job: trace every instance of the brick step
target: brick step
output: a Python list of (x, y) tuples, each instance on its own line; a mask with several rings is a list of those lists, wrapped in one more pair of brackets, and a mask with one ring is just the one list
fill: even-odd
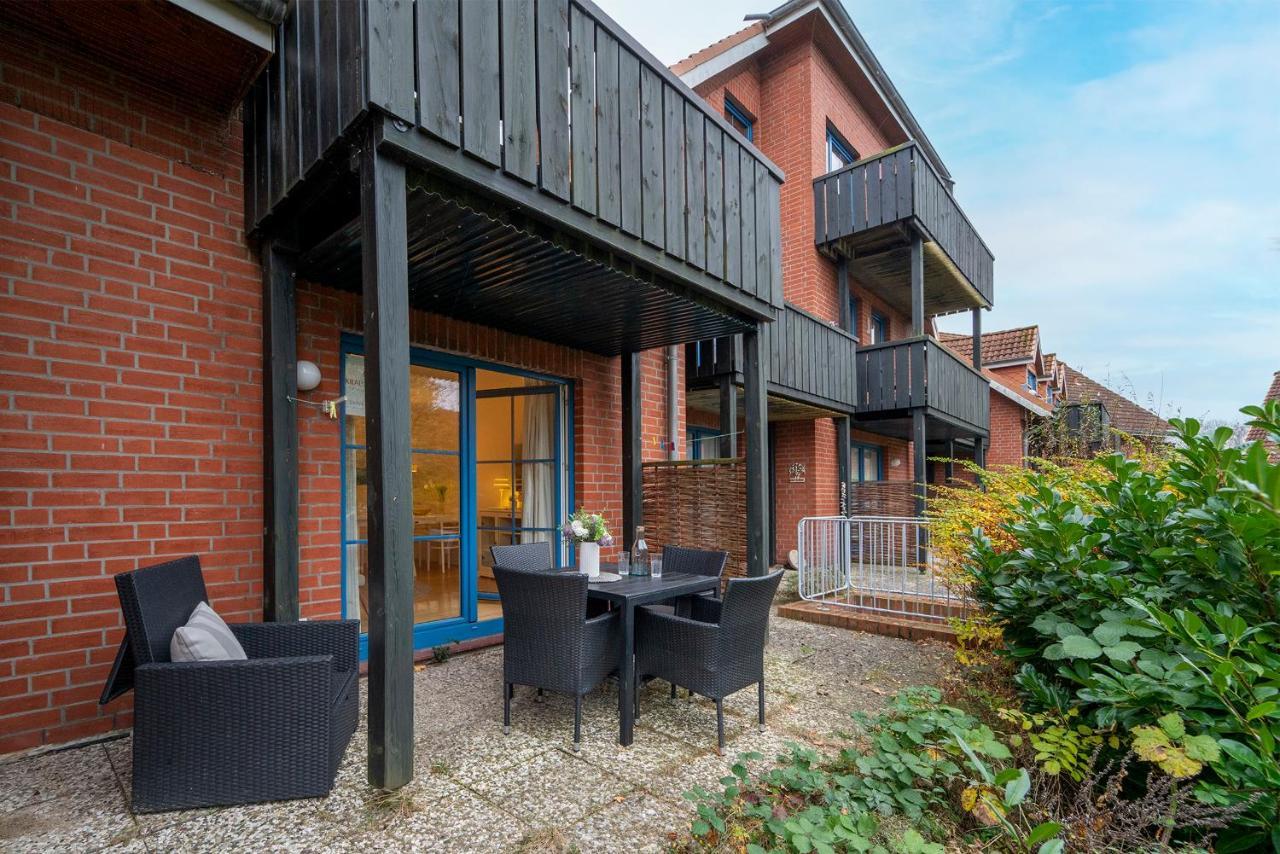
[(852, 606), (826, 604), (801, 600), (785, 604), (777, 608), (780, 616), (807, 622), (910, 640), (933, 640), (956, 644), (956, 633), (947, 622), (918, 620)]
[(917, 614), (927, 618), (944, 619), (965, 617), (967, 613), (966, 607), (959, 601), (954, 599), (950, 600), (918, 595), (904, 594), (877, 594), (865, 593), (860, 595), (853, 595), (842, 601), (833, 601), (828, 604), (864, 610), (871, 610), (889, 608), (894, 610), (907, 612), (907, 616)]

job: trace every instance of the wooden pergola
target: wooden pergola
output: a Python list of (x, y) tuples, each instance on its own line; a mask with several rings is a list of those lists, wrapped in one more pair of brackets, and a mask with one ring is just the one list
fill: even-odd
[(746, 432), (748, 565), (753, 574), (767, 571), (766, 391), (769, 324), (782, 308), (779, 196), (782, 173), (621, 28), (587, 0), (362, 0), (350, 3), (297, 3), (277, 33), (276, 53), (245, 104), (246, 227), (260, 242), (264, 269), (266, 541), (266, 618), (298, 618), (297, 467), (294, 280), (297, 275), (363, 294), (367, 373), (369, 665), (369, 780), (379, 789), (403, 786), (413, 774), (413, 584), (409, 406), (409, 316), (414, 309), (437, 312), (621, 359), (624, 542), (630, 544), (641, 513), (639, 351), (741, 333)]

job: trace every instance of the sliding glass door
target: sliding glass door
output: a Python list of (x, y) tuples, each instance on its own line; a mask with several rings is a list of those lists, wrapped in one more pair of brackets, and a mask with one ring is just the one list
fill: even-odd
[[(493, 578), (489, 547), (496, 544), (550, 542), (554, 565), (562, 565), (565, 553), (555, 532), (569, 505), (568, 386), (564, 381), (526, 374), (450, 356), (414, 350), (410, 378), (415, 583), (414, 587), (415, 643), (421, 648), (501, 632), (501, 608)], [(346, 618), (360, 618), (362, 633), (367, 627), (367, 503), (363, 356), (359, 338), (344, 339), (343, 378), (345, 397), (342, 424), (342, 490), (343, 608)]]

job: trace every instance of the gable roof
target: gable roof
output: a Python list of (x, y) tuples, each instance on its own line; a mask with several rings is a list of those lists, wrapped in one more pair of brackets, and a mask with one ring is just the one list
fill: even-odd
[(695, 75), (695, 80), (686, 76), (723, 55), (725, 64), (714, 73), (727, 70), (767, 46), (769, 34), (785, 28), (811, 13), (818, 13), (828, 22), (855, 62), (865, 75), (907, 137), (917, 143), (927, 159), (949, 187), (954, 185), (954, 179), (913, 114), (854, 23), (840, 0), (788, 0), (746, 27), (696, 52), (672, 65), (671, 70), (693, 87), (710, 75)]
[[(1280, 371), (1276, 371), (1273, 376), (1271, 384), (1268, 391), (1263, 399), (1263, 403), (1274, 401), (1280, 401)], [(1264, 430), (1258, 427), (1250, 427), (1246, 438), (1249, 442), (1269, 440)]]
[(1069, 405), (1097, 402), (1103, 403), (1109, 416), (1112, 428), (1139, 438), (1162, 438), (1170, 429), (1168, 422), (1124, 396), (1097, 382), (1064, 362), (1060, 362), (1065, 376), (1065, 387), (1063, 391), (1063, 402)]
[[(983, 333), (981, 337), (983, 366), (1001, 363), (1015, 363), (1021, 361), (1034, 362), (1038, 344), (1038, 326), (1033, 325), (1024, 327)], [(941, 332), (939, 340), (949, 348), (966, 359), (972, 361), (972, 336), (962, 334)]]
[(990, 382), (991, 390), (1018, 404), (1035, 415), (1042, 417), (1048, 417), (1052, 415), (1053, 409), (1047, 402), (1035, 396), (1031, 395), (1024, 385), (1016, 385), (1007, 381), (1004, 377), (989, 369), (983, 368), (982, 373)]

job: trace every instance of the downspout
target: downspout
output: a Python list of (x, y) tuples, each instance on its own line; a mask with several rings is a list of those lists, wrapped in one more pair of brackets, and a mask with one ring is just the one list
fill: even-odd
[(678, 400), (678, 365), (679, 351), (677, 345), (670, 345), (667, 349), (666, 359), (667, 367), (667, 403), (669, 446), (669, 459), (675, 460), (679, 458), (679, 435), (679, 415), (677, 410)]

